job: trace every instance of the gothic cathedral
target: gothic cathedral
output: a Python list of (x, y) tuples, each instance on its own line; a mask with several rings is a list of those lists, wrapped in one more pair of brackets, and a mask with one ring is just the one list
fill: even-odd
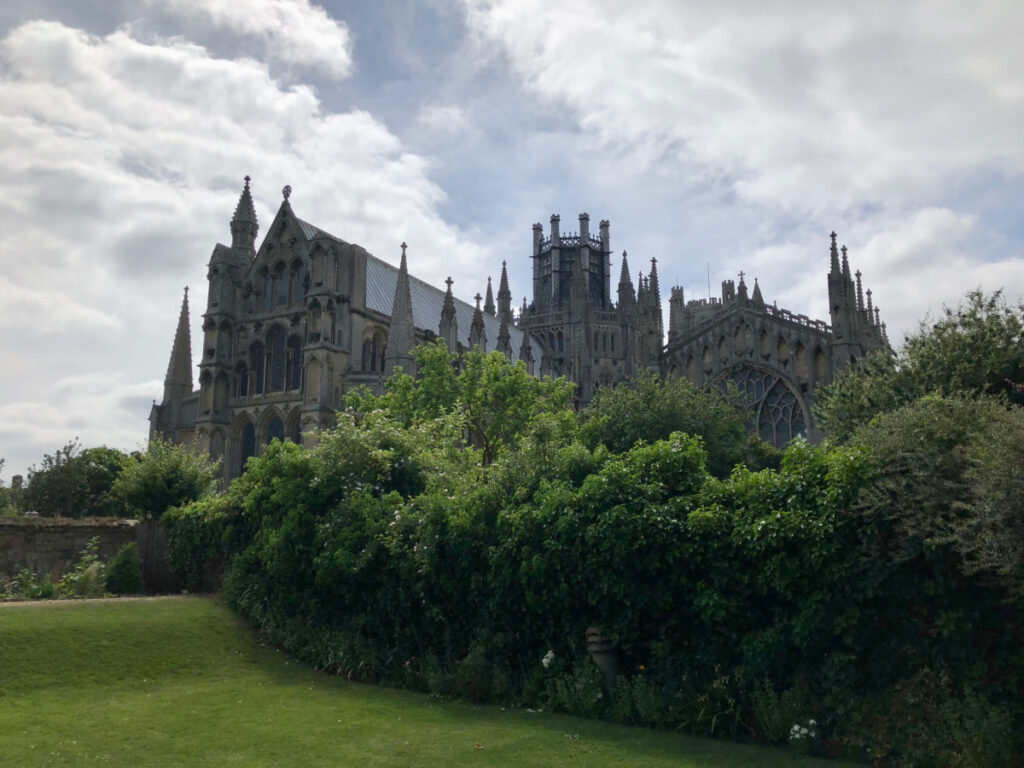
[(283, 189), (283, 200), (263, 242), (256, 248), (258, 225), (247, 177), (230, 225), (231, 246), (215, 245), (208, 266), (209, 285), (198, 387), (194, 392), (187, 288), (181, 309), (161, 401), (150, 412), (150, 437), (159, 434), (175, 442), (192, 442), (222, 461), (225, 480), (240, 475), (247, 459), (275, 438), (300, 443), (319, 428), (329, 427), (347, 391), (364, 384), (377, 392), (396, 366), (414, 375), (413, 347), (440, 337), (455, 354), (477, 347), (523, 363), (535, 376), (563, 376), (577, 385), (577, 403), (585, 405), (598, 387), (612, 385), (645, 370), (686, 377), (697, 386), (737, 385), (749, 409), (752, 429), (769, 442), (782, 446), (796, 435), (818, 438), (810, 412), (816, 388), (829, 383), (837, 369), (888, 343), (869, 289), (865, 304), (860, 272), (852, 277), (845, 247), (840, 258), (833, 232), (828, 286), (831, 325), (766, 304), (756, 281), (749, 297), (744, 279), (723, 282), (721, 299), (685, 300), (681, 286), (670, 290), (668, 339), (666, 347), (656, 260), (633, 284), (624, 250), (614, 303), (609, 222), (603, 219), (594, 238), (587, 213), (580, 214), (578, 232), (561, 233), (559, 216), (552, 216), (549, 235), (534, 223), (532, 255), (533, 299), (514, 314), (507, 270), (503, 263), (496, 304), (489, 279), (483, 307), (478, 293), (472, 305), (454, 297), (450, 277), (444, 291), (408, 274), (406, 245), (402, 243), (399, 268), (296, 217), (290, 203), (290, 186)]

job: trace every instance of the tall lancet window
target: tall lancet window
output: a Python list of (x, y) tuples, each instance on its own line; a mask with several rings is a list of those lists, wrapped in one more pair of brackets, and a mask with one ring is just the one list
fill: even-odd
[(270, 391), (274, 392), (281, 391), (285, 388), (285, 383), (287, 363), (285, 332), (280, 326), (274, 326), (268, 335), (268, 340), (270, 364), (270, 376), (271, 382)]
[(291, 390), (297, 390), (301, 388), (302, 369), (302, 345), (301, 340), (294, 336), (288, 339), (288, 388)]

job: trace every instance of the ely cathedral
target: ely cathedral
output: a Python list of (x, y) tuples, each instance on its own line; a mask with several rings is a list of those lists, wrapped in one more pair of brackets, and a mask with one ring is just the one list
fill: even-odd
[(532, 300), (514, 312), (506, 268), (503, 263), (495, 305), (492, 284), (471, 304), (454, 297), (450, 277), (444, 290), (409, 274), (404, 242), (398, 268), (296, 217), (286, 187), (274, 221), (257, 249), (258, 224), (247, 178), (230, 224), (231, 245), (216, 244), (207, 267), (209, 284), (198, 389), (194, 389), (188, 296), (186, 288), (160, 404), (153, 403), (149, 431), (177, 442), (195, 441), (214, 458), (221, 458), (227, 480), (240, 475), (246, 460), (275, 438), (302, 442), (303, 436), (331, 425), (347, 391), (364, 384), (377, 392), (396, 366), (415, 375), (414, 346), (441, 338), (455, 354), (477, 347), (523, 363), (534, 376), (563, 376), (575, 384), (578, 404), (588, 403), (597, 387), (612, 385), (645, 370), (687, 378), (697, 387), (736, 384), (748, 407), (752, 431), (779, 447), (797, 435), (818, 438), (810, 410), (816, 388), (828, 384), (838, 369), (887, 344), (885, 328), (858, 271), (852, 275), (845, 246), (840, 250), (832, 233), (827, 284), (831, 323), (796, 315), (765, 301), (756, 280), (751, 290), (743, 279), (723, 281), (721, 297), (686, 301), (682, 287), (671, 287), (666, 340), (656, 259), (633, 280), (624, 250), (614, 287), (609, 221), (603, 219), (592, 234), (588, 213), (580, 214), (577, 232), (561, 232), (560, 216), (551, 216), (549, 231), (534, 223), (532, 242)]

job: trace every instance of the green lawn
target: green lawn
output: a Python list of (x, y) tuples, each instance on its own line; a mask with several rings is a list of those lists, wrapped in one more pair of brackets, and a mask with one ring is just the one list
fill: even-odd
[(352, 683), (319, 675), (262, 646), (229, 610), (202, 598), (164, 598), (151, 601), (65, 602), (0, 607), (0, 766), (7, 768), (42, 766), (403, 766), (659, 766), (715, 768), (742, 766), (841, 766), (837, 762), (813, 760), (785, 750), (749, 747), (580, 719), (440, 701), (424, 695)]

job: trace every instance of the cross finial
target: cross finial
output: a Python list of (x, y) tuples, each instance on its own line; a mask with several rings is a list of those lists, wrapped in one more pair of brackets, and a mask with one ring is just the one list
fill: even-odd
[(862, 274), (860, 270), (858, 269), (855, 273), (855, 275), (859, 280), (862, 276)]
[(248, 174), (244, 177), (245, 187), (248, 188), (251, 180), (250, 176)]
[(740, 282), (742, 283), (744, 279), (745, 276), (745, 272), (741, 270), (738, 274)]
[(445, 281), (449, 292), (451, 292), (451, 288), (453, 284), (453, 280), (449, 275)]
[(405, 253), (407, 248), (407, 244), (403, 241), (401, 244), (401, 248), (404, 256)]
[(292, 189), (290, 185), (285, 185), (282, 190), (282, 194), (285, 201), (289, 200)]
[(479, 310), (480, 308), (480, 303), (482, 299), (482, 295), (478, 292), (475, 296), (476, 305), (476, 309)]
[(830, 237), (832, 241), (832, 245), (835, 246), (836, 242), (837, 234), (833, 230), (830, 235)]
[(844, 256), (846, 256), (847, 252), (847, 246), (844, 244), (840, 249)]
[(187, 299), (189, 290), (189, 286), (185, 286), (184, 289), (185, 298)]

